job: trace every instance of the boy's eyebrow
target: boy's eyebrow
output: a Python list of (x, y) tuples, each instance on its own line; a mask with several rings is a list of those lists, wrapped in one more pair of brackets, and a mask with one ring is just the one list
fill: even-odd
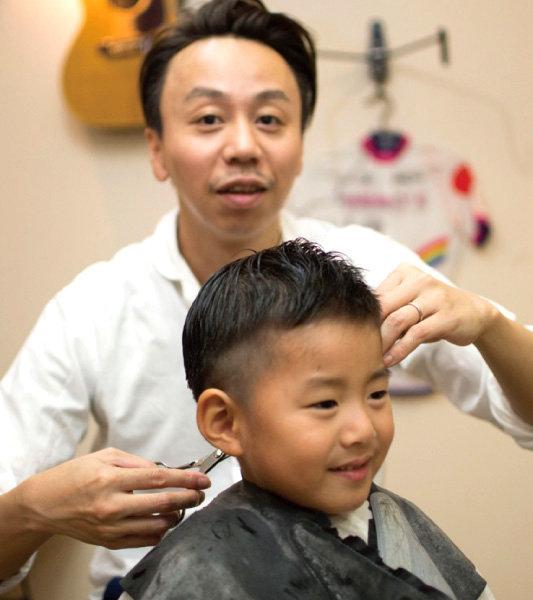
[(341, 378), (331, 377), (314, 376), (305, 381), (305, 386), (311, 389), (329, 386), (333, 387), (342, 385), (343, 381)]
[(371, 375), (370, 380), (373, 380), (378, 379), (383, 377), (390, 378), (391, 376), (391, 369), (387, 368), (383, 368), (376, 371)]
[[(224, 92), (215, 88), (196, 86), (186, 95), (185, 100), (201, 97), (205, 97), (215, 99), (220, 99), (226, 96)], [(256, 99), (261, 101), (270, 100), (280, 100), (289, 101), (288, 97), (284, 91), (280, 89), (268, 89), (257, 94)]]
[[(344, 384), (344, 379), (337, 377), (317, 376), (313, 376), (305, 382), (306, 387), (311, 389), (329, 386), (340, 386)], [(368, 381), (373, 381), (382, 378), (390, 378), (391, 374), (391, 370), (385, 367), (375, 371), (369, 376)]]

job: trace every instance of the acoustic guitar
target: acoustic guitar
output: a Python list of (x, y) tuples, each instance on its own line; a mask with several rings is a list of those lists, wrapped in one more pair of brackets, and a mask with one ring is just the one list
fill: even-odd
[(143, 127), (143, 119), (138, 89), (138, 77), (142, 59), (151, 45), (153, 37), (160, 28), (176, 22), (178, 18), (179, 0), (83, 0), (85, 7), (85, 20), (66, 58), (63, 69), (63, 91), (68, 105), (74, 114), (86, 123), (96, 127), (114, 129)]

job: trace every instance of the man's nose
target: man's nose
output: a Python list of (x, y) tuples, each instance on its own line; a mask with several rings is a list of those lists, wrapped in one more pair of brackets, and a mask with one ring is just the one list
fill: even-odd
[(253, 123), (251, 123), (246, 119), (238, 119), (227, 130), (228, 135), (224, 150), (224, 157), (227, 163), (238, 162), (256, 162), (259, 158), (261, 153), (261, 149), (258, 138), (259, 133)]

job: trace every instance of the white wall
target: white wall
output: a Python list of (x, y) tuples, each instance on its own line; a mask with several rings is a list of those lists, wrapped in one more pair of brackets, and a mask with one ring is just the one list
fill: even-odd
[[(4, 372), (48, 298), (85, 266), (150, 233), (159, 215), (175, 203), (171, 187), (152, 180), (141, 132), (111, 133), (90, 131), (67, 113), (60, 91), (61, 63), (82, 19), (80, 0), (1, 0), (0, 5), (0, 70), (2, 85), (0, 121), (1, 206), (0, 241), (0, 370)], [(436, 46), (393, 62), (390, 91), (396, 105), (391, 125), (464, 156), (472, 164), (494, 220), (495, 235), (486, 250), (467, 253), (456, 283), (490, 297), (514, 310), (521, 321), (533, 323), (533, 247), (530, 230), (533, 219), (533, 119), (529, 118), (533, 97), (533, 81), (527, 70), (533, 58), (530, 29), (532, 10), (529, 0), (514, 0), (512, 8), (501, 0), (489, 3), (478, 0), (427, 0), (355, 2), (351, 0), (270, 0), (269, 7), (296, 15), (316, 31), (319, 47), (362, 52), (368, 43), (368, 21), (373, 18), (383, 18), (390, 48), (430, 35), (443, 25), (450, 34), (451, 66), (440, 65)], [(533, 492), (533, 457), (490, 426), (461, 416), (444, 398), (396, 400), (397, 437), (385, 473), (385, 484), (419, 503), (473, 559), (500, 599), (529, 600), (533, 588), (530, 503)], [(315, 122), (307, 137), (306, 152), (310, 158), (326, 148), (342, 147), (376, 125), (377, 111), (364, 103), (373, 90), (364, 64), (319, 61), (320, 99)], [(37, 599), (82, 598), (87, 588), (82, 559), (88, 549), (58, 541), (51, 543), (32, 582)], [(53, 561), (65, 565), (66, 572), (49, 577)]]

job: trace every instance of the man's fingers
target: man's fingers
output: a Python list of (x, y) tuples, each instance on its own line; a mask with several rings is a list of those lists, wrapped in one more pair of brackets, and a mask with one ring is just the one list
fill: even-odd
[(92, 526), (98, 534), (106, 539), (111, 535), (121, 535), (132, 533), (127, 523), (158, 523), (164, 528), (166, 523), (167, 529), (176, 523), (177, 515), (181, 510), (198, 506), (205, 498), (204, 492), (192, 490), (178, 491), (165, 490), (158, 492), (122, 493), (116, 494), (106, 499), (101, 499), (92, 506), (86, 509), (81, 520), (75, 519), (76, 523), (83, 522), (87, 532)]
[(106, 448), (94, 454), (99, 456), (100, 460), (113, 466), (128, 468), (146, 468), (155, 467), (155, 463), (145, 458), (131, 454), (115, 448)]
[(176, 525), (179, 520), (178, 513), (173, 513), (166, 515), (158, 515), (138, 517), (132, 517), (118, 522), (107, 528), (101, 527), (99, 531), (100, 535), (99, 543), (109, 548), (114, 549), (130, 547), (138, 547), (155, 545), (159, 542), (167, 531)]
[[(391, 314), (383, 321), (381, 329), (382, 339), (382, 349), (384, 356), (400, 340), (415, 326), (420, 323), (420, 314), (418, 310), (410, 304), (407, 304)], [(425, 328), (418, 328), (417, 332), (417, 336), (421, 335)], [(396, 354), (401, 354), (398, 350)]]
[[(375, 290), (381, 306), (382, 316), (383, 319), (387, 318), (390, 314), (406, 304), (410, 300), (416, 292), (412, 278), (408, 279), (409, 272), (416, 268), (402, 263), (384, 279), (380, 285)], [(416, 277), (419, 277), (417, 272)]]
[[(114, 521), (108, 525), (100, 524), (97, 529), (101, 543), (109, 548), (139, 547), (157, 544), (165, 533), (179, 522), (182, 510), (195, 507), (205, 499), (205, 492), (189, 490), (185, 492), (168, 492), (135, 494), (131, 499), (135, 502), (128, 507), (130, 511), (129, 515), (122, 519)], [(162, 508), (170, 507), (174, 507), (168, 512), (157, 512)]]
[(182, 488), (194, 490), (199, 490), (208, 488), (211, 484), (210, 479), (205, 475), (197, 471), (191, 470), (186, 470), (172, 469), (161, 467), (152, 467), (148, 468), (127, 468), (115, 470), (112, 476), (116, 477), (116, 488), (126, 491), (135, 490), (145, 490), (169, 488)]
[(412, 265), (407, 263), (402, 263), (391, 273), (386, 278), (375, 290), (380, 302), (382, 313), (382, 318), (385, 319), (398, 310), (412, 302), (419, 304), (422, 295), (425, 297), (444, 284), (435, 279), (427, 273)]
[(136, 516), (174, 513), (183, 509), (194, 508), (203, 502), (206, 494), (202, 491), (188, 490), (179, 492), (167, 490), (160, 492), (139, 493), (126, 496), (125, 501), (127, 505), (126, 511), (129, 516)]
[(405, 358), (414, 350), (423, 343), (430, 343), (440, 339), (437, 330), (439, 327), (436, 317), (429, 317), (421, 322), (413, 325), (409, 327), (405, 334), (395, 341), (388, 347), (383, 350), (384, 360), (387, 367), (391, 367), (399, 363)]
[(411, 329), (408, 333), (390, 347), (384, 350), (384, 362), (387, 367), (391, 367), (399, 363), (405, 358), (418, 346), (420, 342), (416, 342), (413, 338)]
[(26, 517), (36, 531), (71, 536), (88, 543), (113, 547), (142, 546), (156, 543), (163, 533), (176, 523), (178, 510), (195, 507), (203, 501), (206, 494), (201, 490), (210, 486), (210, 479), (202, 473), (157, 467), (152, 461), (133, 456), (115, 449), (110, 448), (73, 459), (29, 478), (19, 486), (19, 492)]
[(375, 291), (378, 295), (383, 295), (388, 293), (394, 290), (402, 281), (404, 277), (404, 271), (403, 264), (401, 264), (397, 267), (390, 273), (387, 276), (380, 284)]

